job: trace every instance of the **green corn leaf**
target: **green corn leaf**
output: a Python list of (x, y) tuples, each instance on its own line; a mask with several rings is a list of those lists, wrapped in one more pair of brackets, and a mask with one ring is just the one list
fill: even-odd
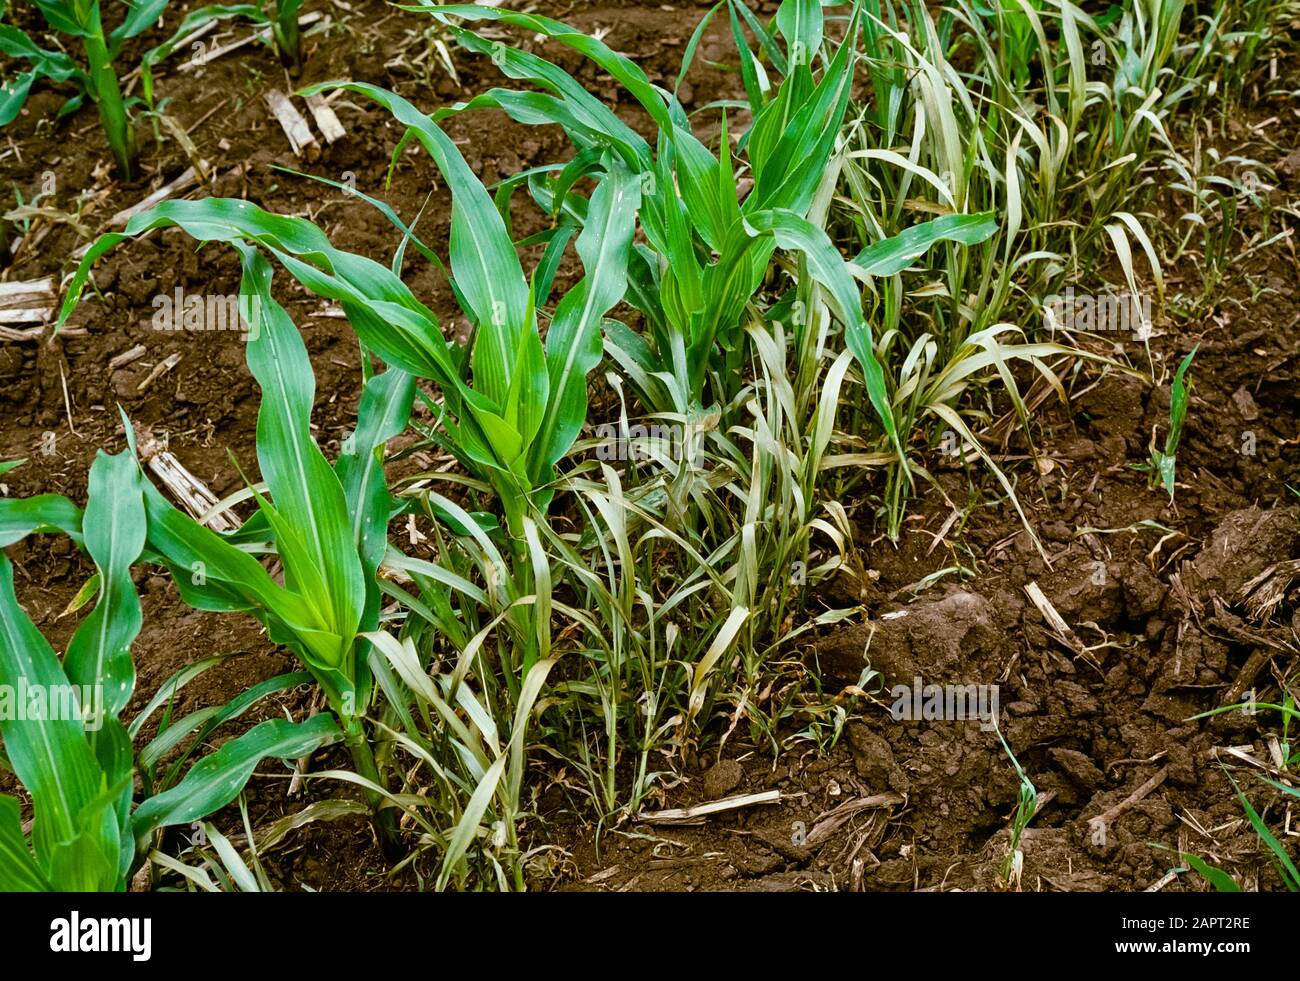
[[(627, 270), (640, 192), (640, 181), (619, 162), (610, 159), (604, 177), (591, 197), (587, 221), (575, 244), (587, 275), (558, 304), (547, 335), (546, 350), (550, 396), (540, 428), (534, 458), (539, 468), (550, 468), (567, 452), (585, 420), (587, 405), (587, 375), (599, 364), (601, 345), (600, 324), (605, 314), (622, 298), (627, 289)], [(538, 469), (534, 469), (535, 477), (544, 479)]]
[(52, 891), (53, 887), (30, 852), (21, 828), (21, 814), (18, 802), (7, 795), (0, 795), (0, 892), (33, 892)]
[(18, 117), (34, 83), (37, 77), (37, 71), (28, 71), (18, 74), (14, 79), (6, 80), (0, 87), (0, 127), (6, 126)]
[[(503, 415), (520, 433), (525, 442), (531, 441), (540, 420), (540, 407), (546, 403), (549, 385), (545, 370), (544, 351), (536, 326), (536, 308), (530, 291), (526, 322), (530, 324), (530, 329), (518, 332), (515, 341), (516, 347), (512, 374), (507, 392)], [(475, 354), (479, 346), (475, 343)]]
[(672, 132), (674, 127), (664, 99), (639, 67), (624, 56), (615, 52), (599, 40), (551, 18), (476, 5), (460, 4), (454, 5), (409, 7), (407, 9), (436, 14), (441, 19), (452, 17), (468, 21), (486, 20), (508, 24), (555, 40), (577, 51), (613, 77), (636, 99), (661, 129)]
[(372, 85), (327, 83), (307, 91), (334, 87), (365, 96), (385, 108), (417, 138), (433, 158), (450, 187), (453, 198), (450, 253), (452, 272), (479, 330), (473, 353), (475, 388), (499, 407), (506, 401), (509, 381), (514, 375), (520, 333), (536, 333), (529, 321), (529, 292), (515, 248), (489, 194), (470, 169), (456, 145), (431, 119), (401, 97)]
[(60, 495), (47, 494), (24, 498), (0, 498), (0, 548), (7, 547), (34, 533), (60, 532), (69, 536), (79, 546), (83, 544), (81, 510), (68, 499)]
[(810, 66), (821, 46), (823, 27), (823, 18), (820, 0), (783, 0), (776, 14), (776, 27), (786, 41), (790, 64)]
[(1218, 868), (1210, 865), (1196, 855), (1189, 853), (1180, 853), (1180, 859), (1209, 882), (1218, 892), (1242, 892), (1241, 888), (1229, 874)]
[(124, 891), (125, 884), (117, 872), (119, 848), (117, 828), (109, 798), (106, 793), (85, 809), (79, 817), (79, 831), (71, 840), (60, 843), (53, 848), (49, 858), (49, 878), (58, 892), (97, 892)]
[(555, 277), (575, 227), (567, 221), (554, 229), (550, 230), (545, 239), (546, 247), (542, 259), (533, 273), (533, 292), (536, 304), (544, 305), (549, 298)]
[[(352, 520), (352, 538), (361, 560), (365, 586), (365, 598), (359, 625), (360, 633), (378, 628), (382, 592), (377, 572), (388, 549), (388, 522), (396, 507), (387, 487), (383, 466), (384, 445), (406, 429), (414, 400), (415, 382), (413, 376), (394, 368), (368, 379), (364, 387), (358, 411), (358, 429), (346, 442), (336, 467)], [(360, 651), (355, 659), (354, 680), (358, 692), (367, 691), (370, 685), (369, 656)]]
[(531, 125), (552, 123), (561, 126), (575, 143), (585, 148), (604, 142), (613, 145), (629, 167), (640, 170), (650, 166), (651, 156), (649, 144), (569, 74), (540, 56), (513, 48), (500, 41), (489, 41), (455, 25), (449, 25), (459, 44), (476, 53), (490, 57), (501, 72), (508, 77), (533, 83), (550, 93), (516, 92), (495, 88), (467, 103), (460, 103), (438, 111), (432, 117), (435, 122), (467, 110), (488, 107), (499, 108), (519, 122)]
[(127, 730), (117, 719), (104, 720), (102, 730), (88, 734), (92, 739), (93, 749), (104, 777), (106, 805), (113, 817), (112, 827), (117, 836), (117, 868), (113, 873), (114, 887), (125, 881), (135, 860), (135, 845), (130, 834), (124, 832), (130, 827), (130, 813), (134, 788), (133, 774), (135, 766), (134, 748)]
[(13, 25), (0, 23), (0, 52), (9, 58), (29, 60), (38, 60), (46, 53), (25, 33)]
[[(683, 213), (688, 216), (692, 227), (712, 252), (720, 251), (729, 226), (724, 217), (719, 190), (719, 162), (710, 151), (697, 141), (674, 141), (677, 187), (685, 206)], [(729, 193), (734, 205), (736, 194), (734, 181)], [(671, 184), (663, 189), (671, 194)]]
[[(75, 37), (84, 37), (89, 31), (89, 25), (82, 20), (84, 10), (75, 5), (59, 0), (33, 0), (34, 4), (38, 7), (48, 24), (56, 31)], [(94, 19), (98, 20), (98, 10), (96, 6)]]
[[(319, 611), (302, 596), (274, 582), (253, 555), (237, 547), (172, 506), (151, 484), (145, 483), (145, 498), (149, 527), (149, 544), (171, 571), (179, 591), (187, 603), (197, 609), (219, 612), (245, 611), (251, 613), (266, 625), (273, 640), (290, 647), (313, 666), (314, 673), (336, 702), (352, 687), (351, 680), (336, 669), (340, 660), (341, 636), (330, 628)], [(278, 531), (296, 552), (298, 563), (305, 563), (305, 550), (293, 527), (282, 522)], [(268, 503), (263, 513), (274, 511)]]
[(263, 393), (257, 424), (257, 451), (262, 473), (275, 507), (267, 516), (275, 526), (277, 514), (292, 526), (303, 549), (281, 549), (287, 581), (311, 603), (325, 625), (339, 637), (341, 660), (356, 634), (365, 600), (365, 586), (342, 485), (312, 437), (310, 423), (315, 386), (310, 360), (299, 333), (286, 312), (270, 295), (271, 269), (264, 257), (250, 246), (239, 246), (245, 269), (241, 286), (241, 308), (250, 326), (247, 362)]
[(169, 0), (131, 0), (128, 14), (119, 26), (109, 36), (111, 50), (115, 51), (122, 42), (138, 35), (152, 27), (162, 15)]
[(88, 502), (84, 520), (86, 548), (98, 569), (99, 595), (96, 605), (71, 639), (63, 666), (70, 682), (102, 692), (103, 703), (93, 706), (109, 720), (115, 720), (130, 699), (136, 676), (129, 649), (142, 624), (141, 605), (131, 577), (131, 565), (138, 560), (145, 545), (146, 529), (142, 477), (135, 459), (126, 452), (111, 457), (100, 452), (90, 469)]
[(866, 247), (851, 261), (869, 275), (885, 277), (901, 272), (938, 242), (950, 241), (969, 246), (982, 243), (998, 231), (998, 223), (992, 211), (975, 214), (958, 214), (948, 215), (908, 227), (898, 234)]
[(70, 280), (59, 320), (60, 327), (76, 307), (95, 261), (121, 242), (161, 227), (179, 226), (198, 241), (251, 242), (268, 250), (300, 281), (318, 295), (340, 302), (363, 343), (388, 363), (425, 378), (436, 379), (456, 405), (465, 394), (456, 363), (435, 317), (387, 267), (368, 258), (334, 249), (325, 234), (307, 220), (270, 214), (243, 200), (207, 199), (198, 201), (168, 201), (131, 219), (123, 233), (108, 233), (95, 242)]
[[(46, 707), (37, 711), (38, 718), (18, 718), (10, 705), (0, 715), (0, 735), (13, 770), (34, 800), (35, 818), (33, 833), (36, 854), (43, 863), (49, 862), (59, 844), (72, 842), (81, 832), (81, 815), (99, 793), (102, 778), (94, 756), (84, 736), (76, 702), (71, 702), (71, 688), (54, 651), (19, 605), (13, 587), (13, 568), (8, 558), (0, 554), (0, 682), (15, 698), (20, 687), (43, 694)], [(58, 702), (58, 711), (51, 710), (51, 698)]]
[(755, 186), (745, 205), (750, 210), (784, 208), (802, 215), (806, 213), (833, 151), (847, 110), (853, 82), (858, 17), (855, 12), (846, 38), (832, 59), (819, 83), (805, 96), (799, 79), (810, 77), (806, 65), (782, 83), (778, 95), (756, 118), (749, 143), (749, 158), (754, 171)]
[(171, 505), (152, 484), (145, 483), (145, 495), (149, 545), (158, 552), (170, 569), (179, 590), (186, 602), (197, 609), (216, 612), (265, 611), (288, 625), (318, 626), (317, 619), (302, 599), (275, 582), (252, 554), (231, 544)]
[(1172, 500), (1175, 492), (1177, 453), (1182, 431), (1190, 401), (1190, 383), (1185, 378), (1197, 351), (1196, 347), (1180, 363), (1171, 386), (1171, 400), (1169, 413), (1170, 427), (1163, 452), (1154, 451), (1152, 455), (1156, 463), (1159, 480)]
[[(358, 410), (358, 427), (345, 443), (336, 467), (338, 478), (344, 490), (348, 511), (352, 517), (352, 539), (365, 564), (368, 600), (375, 572), (387, 549), (387, 523), (394, 506), (385, 482), (382, 458), (384, 445), (405, 430), (411, 412), (415, 391), (414, 378), (398, 368), (373, 377), (365, 384)], [(373, 624), (362, 629), (374, 629)]]
[(220, 749), (196, 763), (176, 786), (147, 800), (137, 808), (133, 818), (133, 832), (137, 841), (141, 841), (160, 828), (199, 820), (231, 802), (244, 787), (258, 763), (265, 759), (296, 759), (339, 741), (343, 737), (331, 715), (322, 713), (301, 723), (272, 719), (259, 724), (244, 734), (223, 744)]

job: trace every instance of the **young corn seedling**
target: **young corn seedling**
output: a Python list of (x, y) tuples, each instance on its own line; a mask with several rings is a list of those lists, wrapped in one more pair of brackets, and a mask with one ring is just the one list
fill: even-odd
[(999, 728), (996, 731), (1000, 742), (1014, 769), (1018, 782), (1017, 804), (1011, 820), (1008, 853), (1001, 866), (1000, 873), (1004, 884), (1009, 885), (1013, 883), (1019, 888), (1023, 869), (1024, 856), (1020, 846), (1024, 832), (1038, 811), (1038, 797), (1036, 788), (1017, 759)]
[(1155, 431), (1152, 435), (1149, 460), (1137, 468), (1142, 472), (1147, 472), (1151, 488), (1164, 487), (1172, 502), (1175, 492), (1176, 456), (1191, 395), (1191, 381), (1185, 377), (1196, 352), (1195, 347), (1181, 362), (1172, 381), (1169, 414), (1169, 427), (1163, 450), (1157, 449)]
[[(217, 534), (171, 506), (151, 484), (144, 489), (150, 547), (171, 570), (183, 598), (198, 609), (249, 612), (264, 623), (272, 639), (292, 649), (322, 687), (360, 774), (375, 785), (379, 782), (363, 721), (373, 688), (360, 633), (377, 628), (380, 595), (375, 575), (388, 545), (386, 531), (391, 509), (380, 460), (382, 444), (404, 429), (413, 398), (414, 379), (397, 369), (370, 378), (363, 391), (357, 430), (336, 465), (331, 468), (315, 441), (310, 424), (315, 385), (307, 350), (288, 314), (270, 295), (271, 267), (263, 255), (228, 232), (242, 258), (241, 313), (249, 327), (248, 364), (263, 393), (258, 416), (257, 453), (266, 494), (257, 493), (258, 513), (232, 540)], [(163, 207), (141, 216), (140, 228), (177, 223), (215, 235), (223, 210), (243, 214), (242, 202), (200, 202)], [(268, 541), (284, 566), (284, 586), (273, 580), (251, 552), (265, 548)], [(72, 311), (90, 268), (84, 263), (63, 310), (64, 319)], [(128, 226), (125, 236), (105, 236), (88, 255), (88, 261), (138, 230)]]
[[(195, 740), (176, 765), (177, 777), (165, 788), (145, 784), (144, 799), (132, 813), (133, 776), (146, 754), (163, 755), (182, 742), (192, 729), (165, 729), (137, 755), (131, 743), (160, 702), (157, 698), (127, 727), (119, 718), (131, 697), (136, 677), (129, 649), (141, 626), (141, 608), (131, 577), (131, 566), (147, 554), (145, 480), (133, 457), (98, 455), (90, 473), (89, 499), (84, 516), (69, 500), (53, 495), (0, 502), (0, 548), (34, 532), (63, 531), (93, 558), (98, 601), (71, 639), (62, 661), (19, 605), (14, 591), (12, 564), (0, 553), (0, 691), (23, 700), (0, 711), (0, 727), (7, 763), (32, 798), (34, 817), (30, 842), (22, 828), (19, 802), (0, 795), (0, 890), (122, 891), (146, 855), (157, 830), (196, 821), (233, 801), (262, 759), (300, 757), (340, 738), (332, 719), (321, 715), (300, 725), (274, 718), (229, 741), (179, 775), (180, 766), (199, 743)], [(238, 711), (226, 706), (225, 715), (204, 729), (204, 735)], [(178, 677), (163, 688), (173, 692), (184, 682)]]
[(41, 49), (19, 30), (9, 25), (0, 25), (0, 51), (10, 57), (28, 61), (32, 67), (6, 83), (0, 91), (0, 125), (5, 125), (18, 114), (36, 78), (47, 77), (56, 82), (73, 82), (82, 93), (64, 106), (60, 113), (71, 111), (87, 96), (97, 106), (104, 132), (120, 174), (126, 180), (133, 179), (136, 149), (124, 98), (114, 64), (124, 42), (150, 28), (161, 16), (168, 0), (140, 0), (128, 5), (123, 22), (107, 33), (103, 26), (99, 0), (33, 0), (52, 30), (82, 42), (88, 68), (82, 70), (65, 55)]

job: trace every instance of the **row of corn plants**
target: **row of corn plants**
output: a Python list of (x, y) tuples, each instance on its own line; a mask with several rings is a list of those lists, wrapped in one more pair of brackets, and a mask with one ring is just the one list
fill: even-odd
[[(959, 432), (1020, 505), (976, 433), (997, 401), (1028, 421), (1012, 365), (1021, 361), (1062, 395), (1061, 366), (1088, 356), (1015, 322), (1074, 265), (1094, 262), (1107, 244), (1132, 268), (1130, 241), (1155, 251), (1133, 211), (1144, 154), (1179, 98), (1162, 94), (1167, 72), (1193, 71), (1208, 58), (1174, 50), (1184, 5), (1135, 0), (1108, 26), (1063, 0), (985, 8), (958, 1), (942, 12), (872, 0), (826, 9), (816, 0), (785, 0), (768, 24), (738, 0), (723, 0), (703, 20), (687, 44), (679, 85), (712, 19), (730, 25), (744, 97), (689, 114), (676, 96), (603, 42), (547, 17), (473, 5), (419, 6), (468, 52), (487, 57), (513, 83), (429, 114), (389, 90), (358, 82), (317, 84), (306, 94), (340, 90), (389, 114), (404, 130), (393, 157), (415, 142), (430, 156), (452, 199), (447, 248), (431, 249), (384, 203), (360, 193), (394, 223), (402, 243), (389, 264), (338, 249), (314, 223), (229, 199), (164, 202), (94, 244), (71, 279), (60, 322), (68, 320), (103, 255), (162, 227), (236, 250), (249, 369), (260, 388), (254, 515), (236, 532), (220, 535), (169, 504), (128, 452), (97, 461), (85, 514), (64, 498), (0, 500), (0, 544), (39, 532), (70, 534), (96, 564), (99, 600), (60, 662), (18, 605), (6, 564), (0, 567), (1, 682), (103, 684), (112, 699), (82, 706), (82, 719), (12, 724), (0, 731), (11, 767), (34, 798), (30, 848), (12, 799), (0, 814), (0, 873), (16, 886), (65, 888), (70, 856), (92, 846), (107, 856), (86, 888), (121, 888), (145, 857), (175, 867), (156, 847), (162, 826), (200, 821), (235, 798), (259, 760), (297, 758), (331, 742), (346, 747), (352, 767), (313, 775), (363, 794), (388, 852), (435, 888), (523, 888), (547, 854), (531, 847), (530, 754), (558, 757), (580, 774), (595, 817), (613, 825), (634, 812), (690, 744), (744, 735), (779, 743), (790, 727), (836, 724), (795, 652), (797, 638), (855, 612), (812, 605), (809, 595), (832, 575), (863, 576), (843, 495), (875, 475), (881, 525), (897, 536), (934, 422)], [(173, 722), (133, 757), (133, 742), (164, 693), (130, 726), (115, 721), (130, 700), (139, 612), (128, 570), (141, 562), (168, 568), (182, 598), (197, 609), (253, 615), (302, 667), (184, 725)], [(343, 310), (363, 349), (363, 385), (356, 430), (331, 462), (311, 432), (315, 387), (306, 347), (272, 287), (276, 269)], [(452, 117), (486, 108), (565, 132), (573, 154), (485, 188), (443, 127)], [(304, 723), (265, 722), (187, 767), (203, 738), (268, 695), (308, 680), (319, 687), (329, 711)], [(615, 80), (652, 127), (647, 140), (554, 62), (505, 40), (516, 31), (571, 49)], [(448, 279), (471, 340), (448, 341), (441, 317), (401, 277), (409, 247)], [(457, 464), (391, 482), (386, 474), (386, 443), (409, 430)], [(610, 461), (601, 420), (626, 434), (633, 419), (687, 437), (676, 445), (652, 436)], [(550, 219), (545, 231), (516, 242), (510, 218), (517, 192)], [(387, 535), (397, 517), (429, 530), (429, 557), (404, 553)], [(1094, 36), (1114, 57), (1107, 80), (1090, 77), (1080, 58)], [(63, 753), (79, 761), (76, 793), (53, 785)], [(557, 269), (571, 249), (582, 269), (572, 286), (557, 288)], [(151, 775), (133, 813), (132, 770)]]

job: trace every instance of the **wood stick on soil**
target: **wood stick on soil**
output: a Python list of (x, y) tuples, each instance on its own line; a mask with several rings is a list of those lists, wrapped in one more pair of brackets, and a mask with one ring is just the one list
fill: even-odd
[(104, 226), (104, 230), (123, 227), (136, 215), (148, 210), (157, 204), (182, 192), (187, 191), (198, 185), (198, 174), (192, 166), (186, 169), (182, 174), (135, 204), (114, 214)]
[(181, 354), (173, 353), (155, 366), (137, 387), (137, 392), (144, 392), (157, 378), (173, 369), (181, 359)]
[(277, 89), (271, 89), (265, 95), (265, 99), (275, 118), (284, 132), (295, 155), (312, 161), (320, 155), (320, 148), (306, 120), (288, 98)]
[(28, 281), (20, 281), (0, 283), (0, 307), (6, 307), (30, 302), (29, 297), (54, 297), (54, 281), (52, 276), (47, 276), (41, 279)]
[(25, 324), (34, 323), (43, 324), (48, 322), (54, 315), (54, 306), (46, 307), (30, 307), (24, 308), (20, 307), (0, 309), (0, 324)]
[(1158, 892), (1166, 885), (1177, 877), (1179, 872), (1175, 870), (1167, 873), (1149, 886), (1143, 891), (1152, 893)]
[(0, 324), (38, 323), (43, 324), (48, 322), (54, 314), (54, 278), (48, 276), (42, 279), (22, 282), (0, 283)]
[[(230, 53), (256, 42), (269, 40), (271, 33), (271, 28), (267, 27), (222, 47), (216, 48), (200, 57), (191, 58), (183, 62), (177, 67), (177, 71), (187, 71), (204, 66), (209, 63)], [(300, 29), (314, 24), (326, 16), (317, 10), (299, 17), (298, 24)]]
[(132, 363), (142, 357), (147, 353), (147, 348), (142, 344), (137, 344), (125, 352), (116, 356), (110, 360), (108, 368), (110, 372), (118, 370), (128, 364)]
[(331, 107), (320, 94), (305, 96), (305, 101), (322, 135), (327, 143), (332, 144), (346, 135), (346, 131)]
[(761, 804), (777, 803), (781, 798), (780, 790), (771, 790), (757, 793), (737, 795), (685, 808), (669, 809), (651, 812), (642, 812), (638, 815), (637, 820), (653, 824), (672, 825), (703, 824), (705, 818), (712, 815)]
[(1142, 800), (1165, 780), (1169, 772), (1169, 767), (1165, 766), (1126, 798), (1101, 814), (1089, 820), (1089, 825), (1108, 827), (1119, 817), (1131, 807)]
[[(149, 468), (194, 518), (201, 523), (203, 517), (219, 500), (216, 495), (182, 465), (179, 460), (156, 439), (142, 435), (140, 442), (140, 453)], [(239, 517), (229, 510), (215, 512), (206, 523), (212, 530), (221, 533), (237, 530), (242, 525)]]
[[(169, 56), (181, 52), (192, 52), (192, 47), (195, 41), (216, 30), (220, 22), (216, 20), (212, 20), (196, 29), (177, 42), (173, 47)], [(142, 69), (138, 66), (122, 78), (121, 82), (122, 86), (133, 86), (142, 74)]]
[(868, 797), (851, 800), (821, 815), (807, 835), (804, 844), (809, 847), (814, 847), (829, 839), (838, 829), (855, 814), (865, 810), (891, 807), (904, 803), (904, 798), (897, 793), (886, 792)]
[[(47, 324), (43, 326), (20, 329), (0, 326), (0, 341), (19, 342), (37, 341), (50, 329)], [(82, 327), (66, 327), (59, 332), (59, 336), (83, 336), (88, 332)]]

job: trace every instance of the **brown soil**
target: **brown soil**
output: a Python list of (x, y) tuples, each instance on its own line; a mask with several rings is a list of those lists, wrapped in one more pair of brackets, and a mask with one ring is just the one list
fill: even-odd
[[(1069, 408), (1046, 404), (1034, 441), (1045, 463), (1007, 462), (1050, 561), (1045, 562), (983, 474), (934, 467), (953, 503), (979, 502), (959, 530), (934, 539), (953, 509), (932, 492), (920, 501), (898, 547), (872, 535), (869, 505), (856, 508), (863, 565), (880, 573), (868, 592), (866, 625), (843, 628), (798, 652), (823, 672), (828, 692), (856, 683), (869, 664), (874, 699), (844, 695), (849, 721), (817, 742), (792, 740), (775, 761), (769, 747), (713, 738), (683, 765), (682, 780), (648, 807), (674, 807), (774, 788), (782, 799), (683, 827), (638, 822), (598, 829), (556, 780), (529, 829), (560, 858), (538, 872), (538, 887), (605, 889), (998, 889), (1018, 780), (996, 736), (973, 722), (894, 722), (888, 688), (900, 682), (999, 684), (1004, 737), (1039, 792), (1040, 810), (1023, 838), (1022, 888), (1064, 890), (1146, 889), (1177, 862), (1153, 843), (1201, 854), (1268, 890), (1280, 885), (1221, 764), (1230, 745), (1263, 759), (1276, 717), (1238, 714), (1186, 721), (1254, 686), (1263, 695), (1296, 666), (1289, 605), (1264, 624), (1241, 609), (1240, 587), (1271, 563), (1300, 556), (1300, 457), (1294, 397), (1300, 375), (1296, 254), (1289, 238), (1236, 269), (1212, 306), (1187, 321), (1164, 317), (1151, 353), (1167, 366), (1197, 345), (1194, 397), (1180, 451), (1176, 506), (1129, 467), (1145, 460), (1153, 428), (1166, 430), (1169, 392), (1119, 374), (1079, 376)], [(221, 496), (257, 471), (252, 449), (258, 398), (236, 334), (166, 334), (152, 330), (150, 297), (176, 289), (233, 294), (239, 274), (234, 254), (167, 231), (119, 249), (96, 267), (101, 300), (84, 302), (71, 331), (50, 341), (0, 344), (0, 458), (30, 461), (1, 478), (12, 496), (59, 491), (81, 502), (94, 452), (123, 447), (118, 405)], [(270, 50), (252, 48), (195, 72), (169, 72), (158, 84), (171, 114), (215, 168), (214, 194), (245, 197), (271, 211), (312, 216), (339, 247), (388, 261), (399, 236), (374, 210), (326, 186), (273, 169), (276, 164), (346, 180), (410, 217), (426, 206), (418, 232), (429, 243), (446, 242), (449, 198), (425, 155), (403, 155), (387, 191), (382, 184), (397, 131), (383, 112), (340, 104), (348, 136), (308, 167), (295, 160), (261, 98), (266, 89), (343, 76), (391, 88), (428, 110), (496, 82), (492, 66), (455, 51), (463, 91), (427, 55), (419, 22), (376, 2), (352, 3), (357, 15), (311, 45), (302, 78), (288, 80)], [(113, 183), (96, 121), (89, 111), (49, 124), (62, 96), (39, 89), (5, 137), (3, 193), (16, 184), (28, 198), (51, 170), (59, 188), (52, 202), (92, 228), (189, 166), (174, 142), (153, 143), (142, 125), (143, 176), (130, 186)], [(139, 678), (133, 712), (181, 665), (222, 652), (231, 658), (186, 689), (178, 712), (219, 703), (294, 665), (250, 619), (189, 611), (166, 576), (140, 571), (146, 625), (134, 648)], [(363, 820), (306, 827), (266, 860), (285, 889), (414, 888), (413, 876), (391, 879)], [(359, 391), (358, 346), (345, 322), (320, 315), (321, 305), (279, 275), (280, 297), (303, 330), (317, 375), (316, 427), (328, 454), (353, 422)], [(606, 42), (671, 80), (702, 5), (578, 3), (549, 13), (587, 29), (607, 28)], [(48, 536), (13, 547), (20, 599), (57, 649), (67, 641), (77, 618), (60, 614), (93, 570), (67, 541)], [(479, 112), (455, 122), (450, 131), (485, 182), (566, 156), (561, 136)], [(0, 278), (22, 280), (69, 272), (68, 254), (84, 240), (70, 226), (46, 225)], [(1225, 155), (1249, 143), (1266, 165), (1281, 163), (1300, 132), (1291, 107), (1263, 105), (1250, 118), (1283, 115), (1264, 140), (1240, 125), (1219, 140)], [(301, 809), (304, 798), (285, 799), (282, 778), (255, 778), (249, 789), (258, 824)], [(408, 283), (441, 314), (454, 308), (445, 283), (422, 262), (409, 262)], [(736, 87), (733, 78), (705, 66), (695, 72), (683, 100), (699, 106)], [(594, 91), (614, 101), (616, 86), (558, 48), (547, 51)], [(1057, 639), (1023, 589), (1035, 581), (1074, 633)], [(261, 704), (248, 720), (309, 710), (306, 687)], [(1161, 782), (1108, 823), (1104, 845), (1088, 823), (1157, 776)], [(1244, 771), (1235, 776), (1275, 828), (1285, 808)], [(726, 62), (729, 43), (719, 22), (699, 58)], [(965, 581), (949, 574), (914, 598), (911, 585), (958, 564), (977, 573)], [(1278, 655), (1242, 686), (1242, 670), (1259, 649)], [(148, 354), (112, 373), (110, 360), (140, 343)], [(1300, 195), (1300, 174), (1282, 164), (1282, 193)], [(1171, 291), (1197, 282), (1191, 267), (1171, 271)], [(153, 368), (174, 353), (181, 361), (140, 391)], [(834, 809), (876, 795), (880, 807)], [(1178, 878), (1166, 890), (1203, 888), (1197, 880)], [(1244, 432), (1255, 433), (1255, 455), (1241, 453)], [(339, 794), (315, 783), (305, 800)]]

